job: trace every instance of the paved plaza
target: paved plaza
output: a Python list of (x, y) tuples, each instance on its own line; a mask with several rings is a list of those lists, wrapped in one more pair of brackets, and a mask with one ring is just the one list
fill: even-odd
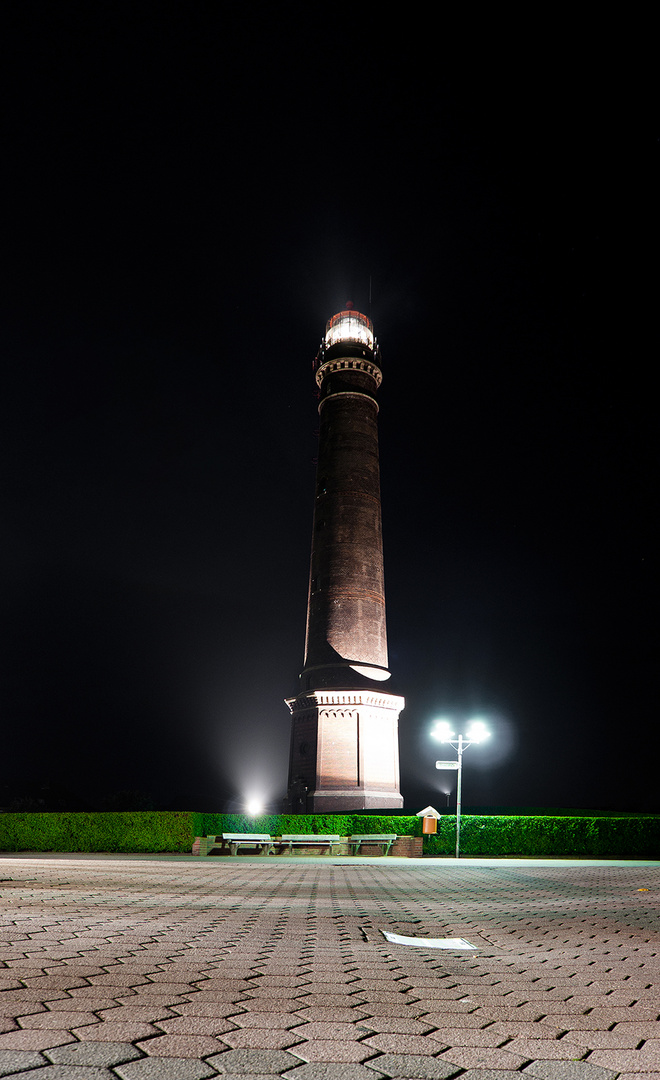
[[(288, 1080), (377, 1080), (381, 1077), (420, 1080), (504, 1080), (519, 1071), (530, 1080), (638, 1080), (660, 1078), (660, 862), (588, 862), (512, 860), (411, 860), (388, 858), (233, 858), (0, 855), (0, 1076), (56, 1080), (194, 1080), (283, 1076)], [(417, 939), (465, 938), (476, 950), (444, 949), (388, 942), (381, 931)]]

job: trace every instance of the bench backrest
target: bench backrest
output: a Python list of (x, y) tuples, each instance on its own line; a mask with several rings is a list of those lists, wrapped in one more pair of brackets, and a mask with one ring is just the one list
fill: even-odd
[(320, 843), (338, 843), (342, 838), (338, 835), (300, 834), (283, 834), (280, 839), (284, 842), (295, 841), (299, 842)]
[(355, 842), (363, 840), (375, 842), (394, 841), (397, 839), (397, 834), (355, 834), (350, 837), (350, 842)]
[[(270, 834), (235, 833), (222, 833), (222, 840), (235, 841), (271, 842), (271, 838)], [(217, 843), (217, 837), (215, 839)]]

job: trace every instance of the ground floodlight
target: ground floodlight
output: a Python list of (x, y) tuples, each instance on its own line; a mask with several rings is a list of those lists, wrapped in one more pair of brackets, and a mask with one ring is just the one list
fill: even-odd
[(246, 811), (249, 816), (254, 817), (260, 815), (264, 809), (263, 804), (259, 799), (254, 798), (249, 800), (246, 805)]

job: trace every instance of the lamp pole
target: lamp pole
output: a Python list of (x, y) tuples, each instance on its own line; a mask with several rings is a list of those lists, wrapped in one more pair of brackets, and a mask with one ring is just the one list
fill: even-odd
[(457, 750), (458, 754), (457, 787), (456, 829), (456, 843), (455, 856), (458, 860), (460, 856), (460, 833), (461, 811), (462, 783), (462, 767), (463, 745), (463, 736), (459, 733)]
[(474, 742), (480, 742), (490, 734), (481, 721), (474, 720), (465, 738), (461, 732), (457, 738), (447, 721), (439, 721), (431, 734), (441, 742), (449, 743), (457, 752), (457, 761), (436, 761), (436, 769), (457, 770), (456, 840), (455, 857), (460, 859), (460, 836), (461, 816), (463, 752)]

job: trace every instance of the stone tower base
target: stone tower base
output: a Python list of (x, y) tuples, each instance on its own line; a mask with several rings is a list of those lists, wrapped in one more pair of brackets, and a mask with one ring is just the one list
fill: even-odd
[(403, 801), (399, 788), (398, 717), (406, 702), (400, 697), (367, 689), (363, 690), (312, 690), (287, 700), (292, 716), (292, 728), (287, 805), (292, 812), (338, 812), (363, 809), (402, 809)]
[(356, 789), (349, 791), (336, 791), (328, 790), (311, 792), (308, 797), (307, 802), (309, 812), (316, 813), (338, 813), (346, 811), (365, 809), (403, 809), (403, 797), (398, 793), (379, 792)]

